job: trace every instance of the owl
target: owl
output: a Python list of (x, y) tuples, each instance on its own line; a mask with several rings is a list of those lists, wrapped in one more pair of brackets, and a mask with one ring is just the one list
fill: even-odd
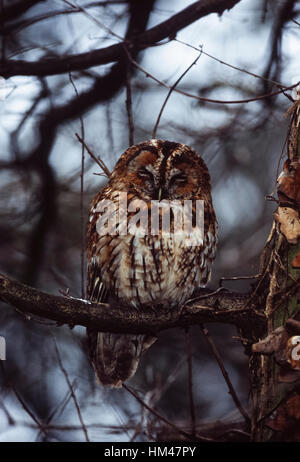
[[(195, 290), (206, 285), (210, 277), (212, 263), (215, 257), (217, 238), (217, 223), (211, 196), (210, 176), (204, 161), (196, 152), (184, 144), (153, 139), (133, 146), (127, 149), (115, 165), (106, 188), (99, 192), (92, 201), (87, 226), (87, 298), (94, 303), (116, 303), (125, 309), (130, 306), (140, 311), (151, 309), (158, 313), (162, 310), (178, 310), (193, 294)], [(100, 384), (118, 388), (135, 373), (141, 356), (157, 338), (146, 335), (104, 333), (87, 328), (89, 356)], [(190, 218), (186, 227), (181, 226), (184, 221), (184, 217)], [(202, 213), (197, 214), (198, 203)]]

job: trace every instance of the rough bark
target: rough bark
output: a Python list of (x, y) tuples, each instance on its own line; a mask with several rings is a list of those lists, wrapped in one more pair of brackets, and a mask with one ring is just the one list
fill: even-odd
[(149, 310), (142, 313), (131, 307), (113, 306), (101, 303), (96, 305), (85, 301), (67, 296), (51, 295), (12, 280), (2, 275), (0, 275), (0, 300), (13, 306), (23, 313), (30, 319), (31, 315), (49, 319), (55, 321), (60, 324), (79, 325), (96, 328), (102, 331), (129, 333), (157, 333), (162, 330), (177, 327), (183, 327), (204, 322), (218, 322), (231, 323), (241, 327), (253, 325), (260, 326), (262, 331), (266, 320), (263, 315), (257, 314), (253, 302), (249, 303), (249, 295), (223, 291), (217, 293), (205, 291), (198, 298), (176, 311), (157, 312), (153, 310)]
[[(299, 220), (299, 199), (300, 191), (298, 180), (300, 172), (299, 155), (300, 151), (299, 100), (292, 106), (287, 148), (288, 158), (284, 165), (283, 174), (279, 177), (278, 188), (279, 207), (274, 214), (275, 218), (269, 243), (262, 264), (264, 270), (257, 287), (257, 297), (262, 299), (263, 311), (267, 319), (265, 335), (266, 340), (260, 342), (252, 348), (255, 354), (250, 357), (250, 371), (252, 386), (253, 405), (252, 428), (252, 436), (254, 441), (300, 441), (300, 399), (299, 388), (300, 382), (299, 365), (291, 361), (291, 352), (287, 344), (292, 337), (292, 331), (287, 328), (296, 325), (294, 320), (300, 313), (299, 287), (300, 279), (300, 266), (296, 261), (296, 257), (300, 252), (300, 245), (297, 227)], [(257, 338), (257, 332), (255, 328), (252, 333), (253, 339)], [(281, 218), (283, 208), (288, 213)], [(286, 320), (289, 320), (285, 329)], [(266, 353), (258, 356), (262, 352)]]

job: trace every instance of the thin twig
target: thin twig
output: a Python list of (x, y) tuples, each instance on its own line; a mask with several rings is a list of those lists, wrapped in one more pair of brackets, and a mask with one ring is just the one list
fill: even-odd
[(219, 280), (219, 288), (222, 288), (222, 285), (224, 281), (236, 281), (243, 280), (256, 279), (260, 277), (261, 275), (261, 273), (258, 273), (258, 274), (250, 276), (244, 276), (226, 277), (221, 277)]
[(151, 397), (148, 402), (152, 405), (150, 406), (155, 406), (170, 387), (174, 382), (184, 366), (186, 362), (186, 358), (183, 357), (178, 363), (175, 367), (173, 371), (169, 374), (165, 381), (155, 388), (156, 389), (151, 392)]
[[(12, 33), (18, 32), (39, 22), (55, 17), (62, 15), (68, 15), (76, 13), (82, 12), (82, 8), (75, 8), (75, 4), (71, 9), (53, 10), (44, 14), (38, 15), (27, 19), (23, 19), (18, 22), (15, 22), (12, 24), (5, 25), (4, 27), (1, 27), (1, 33), (4, 35), (8, 35)], [(98, 7), (102, 7), (110, 5), (119, 4), (125, 4), (128, 2), (125, 0), (118, 0), (114, 1), (112, 0), (104, 1), (100, 2), (96, 1), (90, 3), (85, 6), (85, 12), (89, 8)]]
[[(59, 417), (61, 415), (72, 397), (70, 390), (68, 390), (66, 394), (61, 401), (60, 401), (49, 415), (49, 416), (46, 421), (47, 427), (45, 428), (48, 428), (51, 422), (55, 416)], [(79, 428), (82, 430), (82, 429), (80, 426)]]
[(244, 409), (238, 398), (224, 365), (222, 359), (216, 346), (208, 330), (202, 325), (200, 325), (203, 334), (214, 355), (217, 362), (222, 373), (229, 390), (229, 392), (237, 408), (245, 420), (248, 426), (250, 423), (250, 419), (247, 413)]
[(300, 26), (300, 23), (299, 22), (292, 18), (291, 19), (296, 25)]
[(63, 0), (63, 2), (67, 4), (73, 8), (77, 11), (81, 11), (84, 15), (93, 21), (96, 25), (121, 41), (124, 41), (124, 38), (114, 32), (108, 27), (101, 22), (87, 11), (85, 7), (80, 6), (76, 3), (75, 2), (73, 3), (68, 0)]
[[(220, 63), (221, 64), (241, 72), (262, 80), (265, 81), (272, 83), (277, 86), (281, 88), (285, 87), (286, 86), (278, 82), (264, 77), (254, 73), (242, 68), (235, 66), (217, 58), (214, 56), (206, 52), (201, 47), (202, 54), (203, 54)], [(174, 40), (178, 42), (195, 50), (199, 51), (199, 48), (196, 47), (183, 41), (176, 38)]]
[[(41, 423), (27, 405), (25, 401), (23, 399), (14, 385), (14, 384), (9, 381), (8, 384), (11, 389), (24, 410), (30, 417), (37, 426), (41, 433), (42, 431), (46, 437), (46, 431), (43, 424)], [(4, 363), (0, 361), (0, 367), (2, 370), (3, 375), (5, 376), (5, 369), (3, 364)]]
[(199, 54), (195, 60), (192, 63), (182, 74), (171, 87), (165, 99), (161, 108), (154, 127), (152, 137), (154, 139), (156, 138), (156, 134), (159, 124), (161, 117), (168, 100), (172, 93), (175, 89), (178, 84), (189, 71), (197, 62), (199, 59), (201, 55), (201, 50), (199, 51), (198, 49)]
[[(287, 87), (282, 88), (279, 90), (262, 95), (257, 96), (252, 98), (240, 100), (220, 100), (202, 97), (190, 93), (176, 88), (173, 90), (178, 93), (188, 97), (193, 98), (199, 101), (217, 104), (240, 104), (252, 102), (262, 100), (274, 96), (281, 94), (285, 91), (290, 90), (296, 87), (300, 82)], [(126, 53), (128, 57), (134, 66), (142, 72), (148, 77), (149, 77), (162, 86), (166, 88), (171, 88), (171, 86), (155, 77), (141, 66), (133, 59), (129, 53), (127, 48), (124, 47)]]
[(186, 355), (187, 359), (188, 371), (188, 385), (189, 403), (190, 411), (191, 425), (192, 435), (196, 437), (196, 423), (195, 406), (193, 392), (193, 380), (192, 359), (191, 348), (190, 333), (188, 329), (186, 329), (185, 336)]
[(67, 372), (63, 365), (63, 364), (59, 350), (57, 344), (55, 337), (53, 333), (51, 333), (53, 338), (59, 366), (64, 375), (71, 394), (73, 400), (77, 411), (78, 417), (86, 440), (87, 442), (91, 441), (89, 439), (87, 430), (83, 420), (79, 404), (76, 397), (72, 384), (70, 380)]
[(84, 141), (78, 134), (79, 133), (75, 133), (75, 135), (77, 138), (79, 142), (83, 144), (88, 153), (92, 158), (99, 166), (104, 173), (108, 178), (110, 177), (111, 173), (107, 167), (102, 159), (98, 157), (98, 158), (95, 156), (89, 148)]
[(170, 426), (174, 429), (180, 434), (181, 434), (190, 440), (192, 438), (198, 441), (213, 441), (215, 440), (206, 437), (200, 436), (198, 434), (198, 436), (194, 438), (193, 435), (186, 432), (175, 425), (146, 404), (137, 394), (134, 390), (123, 383), (122, 385), (125, 390), (129, 392), (132, 396), (134, 396), (137, 401), (160, 420)]
[(131, 77), (131, 66), (129, 62), (127, 62), (126, 77), (126, 107), (128, 119), (129, 139), (129, 146), (135, 145), (134, 144), (134, 128), (133, 119), (132, 106), (131, 85), (130, 79)]
[[(118, 61), (123, 54), (123, 43), (114, 44), (101, 49), (97, 49), (83, 53), (67, 55), (60, 59), (56, 57), (42, 59), (37, 62), (28, 62), (19, 60), (5, 61), (4, 67), (1, 71), (2, 76), (6, 78), (15, 75), (38, 75), (38, 76), (69, 72), (70, 71), (81, 70), (96, 66)], [(154, 46), (165, 39), (175, 36), (178, 31), (188, 26), (201, 18), (213, 13), (221, 14), (227, 9), (231, 9), (242, 0), (197, 0), (185, 8), (159, 24), (140, 33), (135, 34), (131, 37), (134, 50), (138, 51)], [(9, 7), (10, 12), (14, 7)], [(102, 23), (99, 27), (103, 27)]]
[[(81, 233), (81, 295), (82, 299), (85, 299), (85, 233), (84, 212), (83, 213), (84, 208), (83, 200), (84, 194), (84, 178), (85, 156), (85, 145), (84, 141), (85, 133), (84, 125), (82, 116), (80, 115), (79, 117), (81, 129), (81, 137), (83, 141), (82, 145), (81, 160), (80, 186), (80, 211)], [(79, 95), (75, 84), (72, 77), (71, 72), (69, 72), (69, 78), (72, 85), (74, 89), (77, 99), (79, 99)]]
[[(92, 423), (90, 424), (86, 424), (86, 429), (101, 429), (109, 431), (114, 433), (118, 432), (120, 433), (124, 433), (124, 426), (120, 425), (112, 425), (101, 423)], [(82, 427), (79, 425), (70, 425), (50, 424), (45, 426), (45, 430), (51, 431), (55, 430), (62, 431), (82, 431)], [(18, 421), (17, 424), (27, 427), (37, 429), (36, 425), (25, 421)], [(131, 430), (135, 428), (135, 424), (127, 424), (127, 430)]]

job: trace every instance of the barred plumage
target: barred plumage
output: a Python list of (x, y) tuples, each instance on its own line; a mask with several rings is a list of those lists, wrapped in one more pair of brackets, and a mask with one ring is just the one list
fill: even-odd
[[(210, 276), (212, 262), (215, 256), (217, 223), (212, 203), (209, 173), (203, 159), (186, 145), (167, 141), (150, 140), (131, 147), (121, 156), (112, 173), (106, 188), (95, 196), (92, 202), (87, 229), (87, 257), (88, 265), (87, 294), (89, 299), (96, 302), (105, 301), (116, 301), (125, 307), (130, 305), (141, 311), (149, 307), (156, 310), (175, 309), (192, 296), (195, 289), (205, 286)], [(134, 374), (141, 355), (153, 342), (155, 338), (143, 335), (101, 333), (88, 329), (90, 358), (100, 382), (106, 385), (119, 386)], [(152, 235), (151, 218), (143, 224), (141, 217), (137, 220), (137, 210), (149, 219), (155, 199), (159, 205), (168, 200), (177, 204), (179, 208), (185, 202), (191, 208), (192, 228), (175, 234), (176, 214), (176, 207), (171, 210), (170, 218), (171, 222), (169, 234), (162, 231), (163, 212), (159, 209), (159, 226), (157, 235)], [(196, 219), (196, 201), (203, 201), (204, 209), (204, 225), (202, 231)], [(125, 215), (121, 213), (120, 193), (126, 193), (127, 205)], [(110, 220), (105, 233), (99, 224), (105, 213)], [(122, 233), (124, 221), (129, 229), (135, 225), (135, 221), (139, 221), (134, 233)], [(106, 233), (115, 224), (117, 233)], [(105, 208), (109, 200), (114, 206), (110, 209)], [(199, 241), (200, 233), (203, 241)]]

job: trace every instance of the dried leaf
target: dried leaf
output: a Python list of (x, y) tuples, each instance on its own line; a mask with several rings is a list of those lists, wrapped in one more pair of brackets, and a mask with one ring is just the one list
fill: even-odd
[(290, 370), (286, 368), (282, 367), (281, 366), (277, 379), (278, 379), (278, 383), (294, 383), (299, 381), (300, 377), (300, 371), (294, 370)]
[(299, 428), (300, 414), (300, 394), (293, 394), (274, 411), (268, 419), (266, 423), (270, 428), (276, 431), (287, 432), (285, 431), (294, 430), (295, 428)]
[(292, 262), (292, 266), (295, 268), (300, 268), (300, 251), (295, 257)]
[(289, 336), (285, 328), (282, 326), (275, 330), (264, 339), (252, 345), (252, 353), (271, 354), (277, 352), (281, 350), (285, 349)]
[(300, 420), (300, 395), (297, 394), (290, 397), (286, 403), (286, 409), (289, 417), (291, 417), (297, 420)]
[(280, 227), (280, 232), (285, 236), (289, 243), (296, 244), (300, 235), (300, 224), (299, 213), (295, 210), (289, 207), (278, 207), (278, 208), (274, 215), (275, 220), (279, 223)]
[(286, 203), (287, 201), (298, 208), (300, 208), (300, 158), (297, 159), (291, 162), (289, 159), (284, 162), (283, 169), (277, 180), (278, 188), (278, 196), (280, 201)]
[[(252, 353), (271, 354), (275, 354), (275, 359), (282, 367), (279, 377), (279, 381), (284, 382), (293, 382), (299, 378), (299, 374), (290, 374), (289, 371), (295, 372), (300, 370), (300, 335), (291, 335), (285, 327), (281, 326), (275, 330), (264, 339), (252, 345)], [(298, 322), (290, 319), (289, 320), (290, 325), (293, 322), (298, 324)]]

